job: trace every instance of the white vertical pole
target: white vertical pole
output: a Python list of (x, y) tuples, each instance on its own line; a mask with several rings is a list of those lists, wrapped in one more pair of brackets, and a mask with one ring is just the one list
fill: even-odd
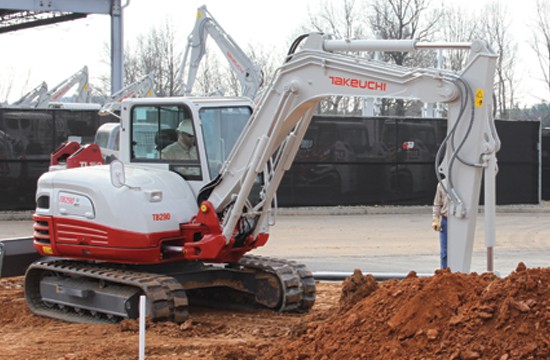
[(145, 294), (140, 296), (139, 311), (140, 320), (139, 323), (139, 360), (145, 360), (145, 344), (146, 312), (146, 298)]
[(487, 249), (487, 272), (494, 272), (494, 255), (493, 250), (496, 243), (495, 209), (496, 197), (496, 157), (492, 154), (488, 155), (487, 166), (484, 170), (484, 198), (485, 232), (485, 245)]

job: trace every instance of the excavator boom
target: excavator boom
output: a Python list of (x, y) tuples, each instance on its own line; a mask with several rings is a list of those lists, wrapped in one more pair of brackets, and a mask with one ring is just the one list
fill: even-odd
[(51, 103), (60, 101), (70, 90), (76, 87), (76, 103), (85, 103), (89, 102), (90, 93), (88, 73), (88, 69), (85, 65), (83, 68), (48, 91), (38, 102), (36, 106), (38, 108), (47, 108)]
[(43, 97), (47, 94), (48, 88), (46, 83), (42, 81), (42, 83), (15, 102), (10, 105), (10, 106), (26, 108), (31, 108), (35, 107), (39, 103), (40, 103)]
[[(412, 41), (362, 41), (325, 39), (320, 34), (310, 34), (301, 51), (291, 55), (286, 63), (278, 69), (278, 73), (261, 99), (258, 107), (223, 169), (215, 187), (208, 190), (207, 199), (218, 214), (225, 214), (222, 234), (227, 244), (231, 241), (235, 227), (246, 217), (256, 217), (255, 224), (264, 224), (282, 176), (290, 167), (318, 103), (322, 98), (332, 95), (365, 96), (385, 98), (417, 99), (426, 102), (447, 103), (449, 115), (445, 157), (438, 166), (438, 172), (449, 178), (451, 203), (449, 226), (449, 263), (452, 270), (469, 272), (482, 173), (500, 147), (492, 115), (492, 88), (496, 56), (482, 41), (476, 41), (470, 44), (458, 43), (419, 43)], [(470, 61), (463, 71), (459, 73), (430, 69), (414, 69), (368, 61), (361, 58), (336, 54), (332, 50), (409, 51), (418, 48), (462, 48), (467, 46), (471, 50)], [(251, 205), (247, 201), (255, 180), (262, 173), (265, 183), (258, 197), (262, 201)], [(267, 229), (257, 226), (253, 231), (253, 239)]]
[(156, 95), (154, 91), (155, 85), (153, 74), (148, 74), (140, 79), (124, 87), (124, 88), (113, 94), (109, 98), (99, 111), (99, 115), (106, 115), (115, 112), (115, 111), (120, 112), (120, 106), (122, 101), (129, 98), (136, 98), (155, 97)]
[[(208, 36), (212, 37), (224, 55), (240, 84), (241, 88), (241, 95), (253, 99), (255, 98), (263, 81), (263, 76), (261, 71), (249, 58), (233, 39), (221, 26), (208, 11), (204, 5), (198, 9), (196, 21), (193, 31), (189, 36), (185, 52), (177, 74), (178, 83), (181, 87), (180, 92), (187, 96), (193, 94), (193, 87), (197, 76), (197, 72), (201, 61), (206, 52), (206, 43)], [(187, 73), (185, 81), (183, 75)]]

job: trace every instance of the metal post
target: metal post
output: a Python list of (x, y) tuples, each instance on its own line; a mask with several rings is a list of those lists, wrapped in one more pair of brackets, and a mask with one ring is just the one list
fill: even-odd
[(495, 207), (496, 197), (495, 193), (496, 183), (496, 156), (493, 154), (487, 156), (487, 166), (484, 170), (484, 202), (485, 224), (485, 245), (487, 249), (487, 272), (494, 272), (494, 254), (493, 250), (496, 243), (495, 216)]
[(139, 360), (145, 360), (145, 345), (146, 315), (146, 298), (145, 294), (140, 296), (139, 311), (140, 320), (139, 325)]
[(121, 90), (123, 82), (123, 13), (121, 5), (121, 0), (112, 0), (111, 19), (111, 95)]

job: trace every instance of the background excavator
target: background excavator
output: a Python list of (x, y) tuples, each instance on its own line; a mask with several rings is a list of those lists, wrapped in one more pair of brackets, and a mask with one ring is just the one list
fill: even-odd
[(88, 104), (90, 98), (90, 91), (88, 79), (88, 69), (85, 65), (83, 68), (58, 84), (53, 88), (49, 90), (47, 84), (43, 82), (14, 102), (4, 106), (15, 108), (59, 108), (68, 103), (62, 103), (61, 99), (68, 94), (70, 90), (75, 89), (74, 100), (70, 106), (76, 103), (82, 108), (92, 104)]
[(39, 104), (48, 91), (48, 88), (46, 82), (42, 82), (42, 83), (21, 97), (20, 99), (9, 105), (10, 107), (31, 108), (35, 107), (38, 102)]
[[(252, 302), (279, 311), (308, 311), (315, 302), (315, 283), (311, 273), (304, 265), (290, 261), (249, 255), (249, 251), (267, 244), (270, 225), (274, 224), (275, 195), (284, 173), (290, 168), (319, 101), (330, 95), (416, 99), (431, 103), (446, 103), (448, 107), (448, 134), (438, 154), (436, 172), (448, 178), (449, 214), (449, 265), (452, 271), (469, 272), (482, 177), (485, 173), (485, 207), (487, 219), (494, 218), (494, 186), (497, 152), (500, 145), (491, 111), (493, 78), (497, 56), (481, 40), (470, 43), (427, 43), (410, 40), (338, 40), (318, 34), (309, 34), (298, 38), (256, 107), (250, 98), (153, 98), (124, 100), (121, 110), (120, 157), (109, 165), (82, 167), (45, 173), (38, 181), (34, 230), (34, 246), (39, 253), (48, 257), (32, 264), (25, 275), (25, 293), (29, 307), (36, 314), (76, 322), (107, 322), (137, 317), (139, 295), (146, 294), (149, 316), (154, 320), (185, 321), (189, 302), (211, 303)], [(460, 72), (396, 66), (342, 53), (365, 51), (410, 51), (435, 48), (470, 49), (469, 64)], [(162, 148), (176, 141), (181, 122), (188, 122), (186, 131), (195, 136), (197, 159), (163, 160)], [(494, 227), (485, 235), (492, 238)]]
[(134, 98), (155, 97), (155, 82), (152, 74), (149, 74), (126, 86), (110, 96), (101, 108), (99, 112), (100, 115), (115, 114), (120, 113), (120, 106), (122, 101), (129, 98)]
[(180, 93), (185, 96), (196, 95), (193, 90), (196, 79), (199, 66), (206, 52), (206, 46), (209, 35), (216, 43), (239, 82), (241, 90), (241, 96), (248, 97), (252, 99), (256, 97), (263, 82), (263, 75), (261, 69), (254, 63), (215, 19), (207, 9), (205, 5), (198, 8), (195, 25), (191, 33), (188, 38), (188, 42), (179, 68), (176, 77), (179, 88), (176, 93)]
[(88, 70), (87, 66), (84, 66), (83, 68), (51, 89), (40, 98), (35, 107), (38, 108), (52, 108), (59, 107), (60, 102), (63, 97), (68, 94), (71, 89), (76, 89), (75, 98), (72, 103), (84, 104), (89, 103), (90, 97), (90, 92)]
[[(208, 36), (212, 37), (228, 62), (239, 82), (241, 90), (241, 96), (248, 97), (252, 99), (256, 98), (263, 81), (263, 75), (261, 71), (213, 17), (204, 5), (198, 8), (194, 27), (188, 38), (187, 45), (180, 65), (176, 74), (176, 88), (175, 93), (187, 96), (197, 95), (193, 90), (200, 64), (206, 53)], [(152, 73), (135, 83), (129, 85), (117, 93), (112, 95), (110, 99), (100, 110), (100, 114), (120, 113), (120, 102), (129, 97), (145, 97), (154, 96), (154, 82)], [(102, 125), (97, 131), (95, 141), (99, 146), (104, 157), (108, 162), (108, 156), (118, 156), (120, 129), (120, 124), (108, 122)]]

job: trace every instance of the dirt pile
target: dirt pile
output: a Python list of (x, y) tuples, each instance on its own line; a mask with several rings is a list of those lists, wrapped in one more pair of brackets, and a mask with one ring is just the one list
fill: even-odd
[[(504, 360), (527, 359), (550, 360), (550, 268), (530, 269), (521, 264), (504, 280), (489, 274), (457, 274), (438, 270), (433, 277), (417, 277), (413, 271), (405, 279), (377, 283), (373, 277), (356, 272), (343, 283), (318, 283), (317, 303), (308, 315), (275, 313), (268, 311), (227, 311), (216, 309), (190, 308), (190, 320), (182, 324), (148, 322), (146, 346), (147, 360), (174, 359), (285, 359), (375, 359), (379, 360), (394, 359), (487, 359)], [(24, 299), (22, 278), (0, 279), (0, 359), (20, 360), (37, 359), (83, 359), (87, 360), (110, 359), (136, 359), (138, 352), (138, 320), (126, 320), (117, 325), (71, 324), (35, 316), (28, 310)]]
[(376, 285), (369, 276), (363, 276), (357, 272), (344, 282), (339, 307), (320, 315), (297, 328), (298, 338), (282, 341), (264, 358), (287, 359), (497, 359), (550, 359), (550, 268), (538, 269), (528, 269), (520, 263), (515, 271), (503, 280), (491, 274), (465, 274), (437, 271), (433, 277), (421, 278), (412, 273), (402, 281), (393, 280)]

